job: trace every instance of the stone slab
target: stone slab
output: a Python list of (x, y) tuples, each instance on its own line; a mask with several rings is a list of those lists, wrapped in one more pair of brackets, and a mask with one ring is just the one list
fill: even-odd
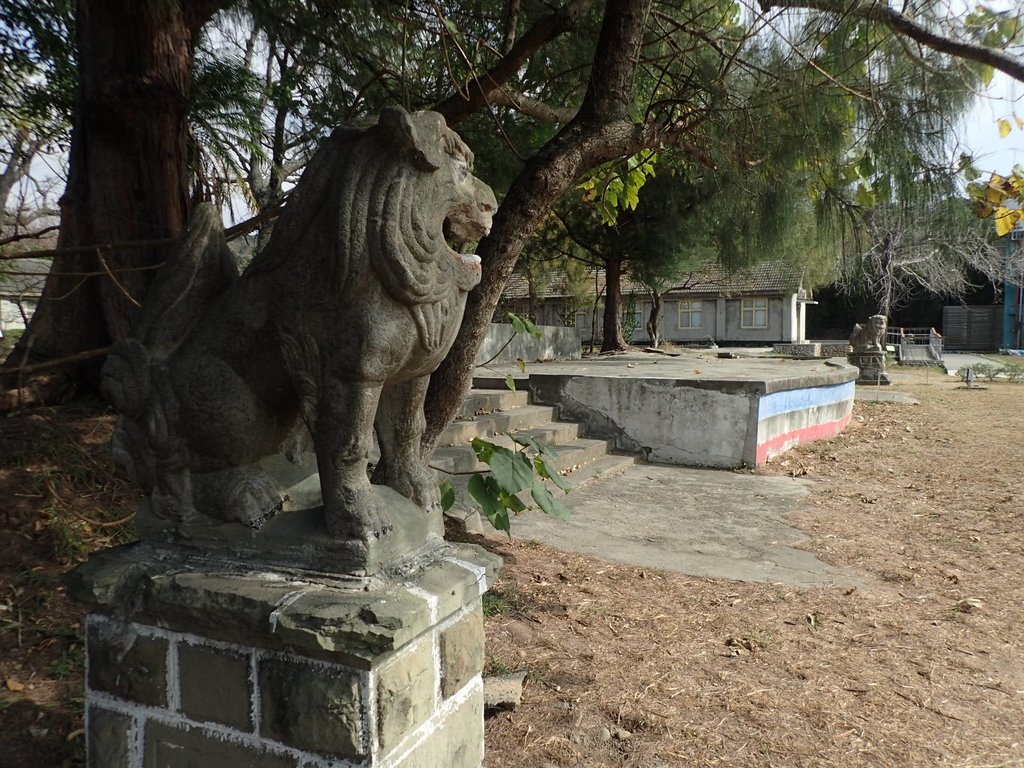
[(225, 522), (203, 517), (180, 522), (170, 522), (155, 515), (147, 498), (143, 500), (136, 518), (136, 528), (141, 539), (157, 543), (191, 547), (217, 556), (251, 560), (267, 565), (357, 575), (373, 575), (393, 564), (437, 545), (443, 536), (443, 523), (440, 509), (429, 514), (387, 486), (372, 486), (396, 524), (386, 535), (367, 541), (339, 538), (327, 533), (323, 507), (280, 512), (256, 528), (239, 522)]
[(435, 691), (437, 684), (432, 638), (424, 637), (414, 645), (380, 667), (376, 674), (377, 726), (378, 739), (381, 749), (388, 751), (395, 747), (404, 737), (425, 722), (433, 713), (437, 704)]
[(260, 734), (293, 748), (341, 758), (362, 758), (368, 754), (368, 735), (365, 729), (366, 713), (363, 708), (359, 675), (352, 670), (336, 665), (319, 664), (298, 659), (267, 656), (259, 660), (258, 678), (261, 696), (261, 713)]
[(201, 555), (188, 548), (158, 547), (143, 543), (105, 550), (69, 574), (67, 580), (70, 595), (124, 621), (152, 624), (225, 642), (274, 650), (294, 649), (318, 657), (368, 669), (375, 658), (398, 649), (461, 606), (460, 600), (477, 599), (500, 569), (500, 558), (474, 545), (440, 542), (433, 551), (395, 565), (387, 574), (358, 578), (298, 570), (278, 571)]
[(458, 692), (471, 680), (481, 674), (484, 663), (484, 634), (482, 610), (473, 610), (440, 633), (440, 658), (441, 692), (443, 697), (447, 698)]
[(218, 722), (241, 731), (252, 731), (252, 689), (250, 675), (250, 656), (241, 653), (208, 646), (183, 643), (178, 646), (181, 710), (193, 720)]
[(165, 639), (147, 635), (125, 625), (103, 622), (90, 622), (87, 631), (87, 645), (90, 661), (88, 675), (88, 684), (91, 690), (106, 692), (125, 700), (153, 706), (166, 706), (168, 698), (167, 681), (168, 643)]
[(111, 711), (99, 706), (90, 705), (87, 712), (88, 732), (88, 767), (93, 768), (132, 768), (130, 760), (130, 747), (131, 719), (125, 715)]
[(408, 754), (400, 757), (394, 763), (388, 762), (389, 768), (480, 768), (483, 758), (483, 710), (482, 691), (478, 688), (462, 701), (443, 721), (433, 728), (424, 741)]
[(175, 727), (151, 719), (146, 725), (145, 746), (142, 768), (294, 768), (298, 768), (296, 757), (275, 753), (255, 744), (225, 741), (205, 729), (187, 726)]

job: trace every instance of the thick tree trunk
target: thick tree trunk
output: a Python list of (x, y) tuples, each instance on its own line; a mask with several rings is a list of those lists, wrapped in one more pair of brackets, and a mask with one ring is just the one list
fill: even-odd
[(471, 384), (477, 351), (522, 248), (557, 199), (571, 186), (582, 172), (614, 158), (631, 155), (658, 141), (658, 128), (650, 124), (635, 124), (627, 114), (632, 99), (635, 74), (651, 0), (607, 0), (591, 83), (578, 115), (530, 160), (512, 184), (495, 217), (492, 232), (479, 246), (483, 269), (482, 283), (470, 293), (460, 332), (449, 355), (431, 378), (426, 405), (427, 425), (422, 444), (424, 455), (431, 455), (437, 438), (456, 413)]
[[(115, 242), (159, 239), (179, 235), (190, 210), (187, 161), (187, 114), (195, 38), (199, 29), (226, 0), (77, 0), (76, 13), (79, 83), (70, 150), (68, 186), (61, 200), (60, 248)], [(37, 312), (28, 330), (4, 365), (9, 368), (58, 359), (105, 346), (128, 332), (133, 315), (144, 298), (154, 271), (166, 254), (163, 248), (134, 248), (107, 254), (79, 254), (56, 257)], [(69, 372), (81, 385), (93, 386), (102, 357)]]
[(621, 254), (616, 247), (605, 260), (606, 274), (606, 283), (602, 341), (601, 352), (622, 351), (628, 349), (628, 345), (623, 335), (621, 320), (622, 296), (621, 290), (622, 262)]

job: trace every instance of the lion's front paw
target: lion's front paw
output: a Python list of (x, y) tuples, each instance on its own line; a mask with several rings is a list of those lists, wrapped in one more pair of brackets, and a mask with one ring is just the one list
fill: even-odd
[(394, 526), (383, 502), (368, 484), (364, 487), (344, 489), (341, 494), (340, 504), (328, 504), (325, 498), (325, 517), (327, 530), (333, 536), (340, 538), (354, 538), (366, 541), (381, 538), (392, 530)]

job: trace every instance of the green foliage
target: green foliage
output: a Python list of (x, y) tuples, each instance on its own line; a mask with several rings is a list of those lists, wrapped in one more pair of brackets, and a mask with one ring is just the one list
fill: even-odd
[(195, 148), (192, 172), (214, 200), (222, 204), (231, 187), (241, 189), (249, 200), (254, 200), (253, 192), (248, 185), (250, 163), (267, 163), (267, 155), (261, 143), (263, 132), (263, 92), (261, 82), (241, 58), (222, 55), (215, 59), (212, 52), (201, 50), (194, 65), (189, 116), (192, 128), (191, 135)]
[(529, 334), (537, 338), (543, 337), (543, 333), (530, 319), (516, 314), (509, 311), (506, 315), (512, 325), (515, 334)]
[(622, 212), (635, 211), (640, 202), (639, 194), (648, 179), (655, 175), (656, 154), (648, 151), (628, 158), (623, 162), (608, 163), (599, 167), (587, 175), (577, 188), (583, 190), (582, 202), (595, 204), (599, 217), (604, 224), (610, 227), (618, 224)]
[(489, 617), (511, 613), (515, 610), (520, 602), (520, 597), (514, 593), (506, 589), (502, 589), (495, 587), (487, 591), (482, 597), (483, 607), (483, 613), (485, 617)]
[(511, 517), (530, 508), (521, 497), (527, 490), (535, 505), (546, 513), (567, 520), (570, 512), (543, 484), (543, 480), (550, 480), (567, 494), (572, 488), (548, 462), (556, 456), (551, 449), (531, 438), (510, 433), (509, 437), (516, 443), (517, 449), (513, 450), (479, 438), (473, 438), (472, 447), (479, 461), (489, 466), (489, 475), (477, 473), (471, 476), (467, 487), (468, 493), (494, 528), (511, 535)]
[(33, 134), (63, 141), (67, 138), (77, 79), (75, 55), (72, 0), (6, 0), (0, 7), (0, 128), (5, 138), (13, 126), (30, 129)]
[(49, 674), (54, 678), (58, 680), (67, 680), (84, 668), (84, 649), (80, 643), (72, 643), (63, 649), (60, 656), (52, 663), (49, 670)]
[(993, 363), (973, 363), (969, 368), (959, 369), (958, 374), (961, 381), (967, 381), (969, 369), (974, 379), (983, 379), (989, 382), (993, 382), (998, 380), (1019, 383), (1024, 381), (1024, 365), (1008, 361), (997, 364)]
[[(511, 517), (532, 507), (523, 501), (522, 496), (528, 491), (534, 503), (545, 513), (567, 520), (570, 512), (544, 485), (545, 480), (550, 481), (565, 493), (571, 492), (572, 487), (551, 464), (558, 457), (548, 446), (526, 435), (507, 433), (517, 448), (513, 450), (475, 436), (471, 444), (478, 461), (489, 466), (489, 474), (475, 473), (468, 480), (467, 491), (482, 513), (494, 528), (511, 536)], [(544, 333), (529, 319), (510, 312), (506, 314), (513, 327), (513, 336), (526, 333), (539, 338)], [(449, 510), (455, 502), (455, 492), (448, 479), (440, 485), (442, 510)], [(506, 378), (506, 387), (515, 392), (514, 380), (510, 373)], [(520, 369), (525, 370), (525, 364), (520, 360)]]

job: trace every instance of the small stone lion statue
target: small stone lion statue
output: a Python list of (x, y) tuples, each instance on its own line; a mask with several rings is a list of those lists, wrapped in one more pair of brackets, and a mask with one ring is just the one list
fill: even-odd
[(153, 512), (166, 521), (182, 522), (208, 516), (257, 526), (287, 503), (288, 490), (319, 473), (319, 492), (330, 536), (366, 541), (383, 536), (394, 525), (366, 474), (376, 428), (381, 457), (374, 477), (425, 509), (437, 508), (438, 482), (420, 456), (424, 399), (429, 377), (449, 350), (461, 323), (467, 292), (481, 280), (480, 258), (457, 251), (488, 234), (497, 204), (491, 189), (472, 175), (473, 154), (437, 113), (388, 108), (375, 121), (336, 129), (309, 162), (267, 244), (241, 276), (225, 240), (217, 211), (209, 204), (197, 207), (182, 243), (157, 276), (131, 337), (116, 344), (103, 371), (102, 389), (121, 414), (114, 441), (115, 457), (148, 494)]
[(866, 325), (856, 324), (850, 337), (850, 343), (853, 353), (857, 354), (873, 352), (885, 352), (885, 339), (887, 327), (887, 316), (878, 314), (869, 317)]

